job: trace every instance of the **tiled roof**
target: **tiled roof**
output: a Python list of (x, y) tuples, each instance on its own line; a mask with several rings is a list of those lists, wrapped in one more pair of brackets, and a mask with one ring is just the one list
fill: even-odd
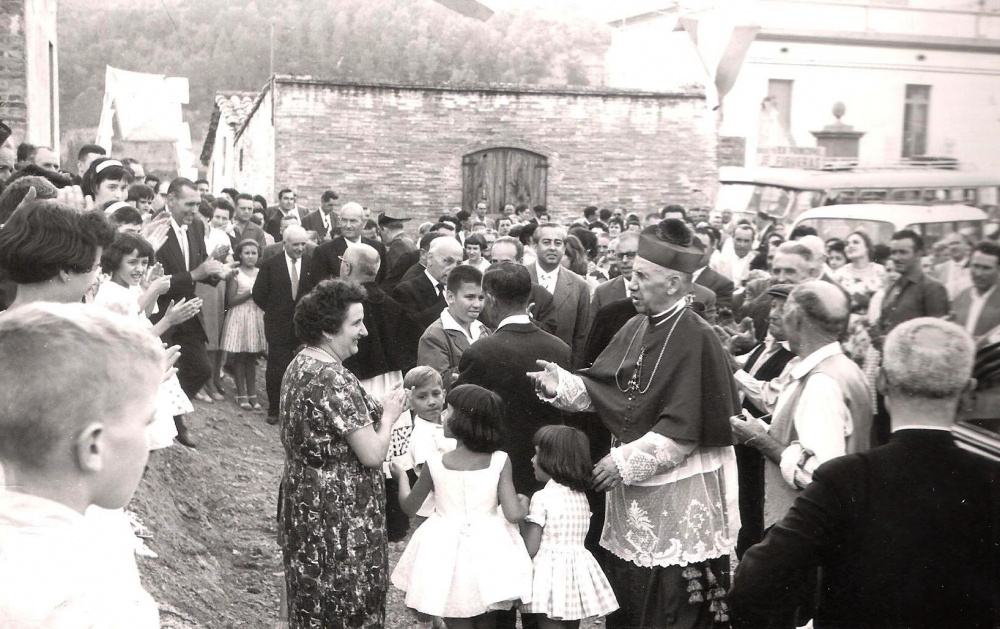
[(215, 141), (216, 132), (220, 123), (226, 124), (232, 128), (237, 129), (243, 125), (253, 108), (257, 93), (242, 91), (232, 91), (234, 92), (218, 93), (215, 100), (215, 106), (201, 154), (201, 162), (207, 166), (210, 160)]
[(257, 93), (240, 91), (240, 92), (222, 93), (216, 94), (216, 105), (219, 109), (221, 118), (228, 125), (237, 127), (241, 126), (248, 116), (252, 108)]

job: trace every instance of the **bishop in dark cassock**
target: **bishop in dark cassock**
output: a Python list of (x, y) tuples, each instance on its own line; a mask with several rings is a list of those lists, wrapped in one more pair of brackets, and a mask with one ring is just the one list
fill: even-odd
[(611, 453), (595, 466), (595, 486), (608, 491), (606, 520), (600, 544), (608, 551), (606, 571), (622, 609), (608, 617), (607, 628), (704, 628), (728, 619), (724, 596), (728, 583), (729, 555), (734, 549), (739, 528), (737, 473), (729, 417), (738, 412), (739, 400), (725, 351), (709, 325), (688, 307), (691, 273), (698, 268), (705, 249), (681, 220), (669, 219), (642, 231), (635, 267), (632, 298), (639, 313), (622, 328), (590, 368), (574, 374), (539, 360), (542, 371), (531, 373), (541, 398), (566, 411), (594, 410), (614, 437)]

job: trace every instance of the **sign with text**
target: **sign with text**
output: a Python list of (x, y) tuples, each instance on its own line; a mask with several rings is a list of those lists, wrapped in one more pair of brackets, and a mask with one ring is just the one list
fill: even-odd
[(757, 151), (757, 162), (758, 166), (786, 168), (821, 169), (824, 161), (825, 149), (821, 147), (807, 147), (773, 146), (771, 147), (759, 147)]

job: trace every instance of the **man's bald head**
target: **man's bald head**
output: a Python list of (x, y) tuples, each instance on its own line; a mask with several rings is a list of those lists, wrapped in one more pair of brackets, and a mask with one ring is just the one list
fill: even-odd
[(798, 239), (796, 242), (810, 249), (812, 253), (812, 264), (815, 269), (815, 277), (819, 277), (824, 272), (822, 268), (826, 261), (826, 246), (822, 239), (814, 235), (807, 235)]
[(359, 237), (365, 221), (364, 216), (364, 209), (359, 203), (353, 202), (347, 202), (341, 208), (339, 214), (342, 234), (346, 239), (354, 241)]
[(308, 239), (308, 232), (302, 226), (295, 224), (287, 226), (283, 234), (282, 241), (285, 252), (290, 258), (295, 259), (301, 258), (305, 250)]
[(361, 283), (374, 281), (378, 273), (381, 261), (378, 251), (369, 245), (363, 243), (348, 247), (342, 258), (340, 273), (341, 279)]
[(798, 316), (805, 325), (807, 332), (822, 337), (830, 342), (836, 341), (846, 329), (848, 318), (850, 313), (849, 300), (845, 292), (837, 286), (828, 282), (816, 280), (810, 280), (797, 285), (791, 292), (784, 308), (784, 317)]
[(446, 283), (448, 272), (463, 260), (463, 247), (455, 238), (443, 237), (431, 241), (428, 252), (426, 266), (427, 272), (439, 282)]

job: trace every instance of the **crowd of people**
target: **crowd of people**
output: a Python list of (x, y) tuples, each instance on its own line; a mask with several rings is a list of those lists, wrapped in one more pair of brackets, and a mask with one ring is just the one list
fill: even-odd
[[(184, 419), (196, 406), (226, 401), (226, 371), (234, 378), (233, 404), (277, 427), (286, 458), (279, 491), (278, 540), (284, 561), (285, 616), (290, 627), (383, 627), (388, 587), (402, 589), (416, 627), (577, 627), (586, 619), (605, 616), (608, 629), (723, 627), (999, 627), (997, 467), (955, 445), (948, 430), (958, 415), (997, 416), (1000, 378), (975, 366), (976, 350), (995, 343), (1000, 329), (1000, 243), (962, 230), (928, 245), (919, 232), (903, 229), (881, 244), (860, 230), (839, 239), (801, 227), (785, 235), (778, 218), (668, 205), (646, 215), (591, 206), (559, 223), (544, 205), (457, 208), (417, 227), (400, 209), (377, 213), (329, 189), (313, 212), (298, 207), (294, 189), (282, 188), (273, 207), (261, 196), (229, 189), (211, 196), (208, 182), (148, 177), (137, 161), (112, 158), (90, 145), (81, 150), (76, 175), (60, 174), (41, 148), (10, 170), (0, 197), (0, 264), (4, 313), (0, 319), (0, 456), (6, 487), (0, 502), (0, 618), (2, 626), (157, 626), (155, 605), (139, 584), (127, 508), (152, 449), (198, 445)], [(263, 396), (255, 383), (261, 357), (266, 361)], [(403, 553), (390, 571), (390, 545)]]

